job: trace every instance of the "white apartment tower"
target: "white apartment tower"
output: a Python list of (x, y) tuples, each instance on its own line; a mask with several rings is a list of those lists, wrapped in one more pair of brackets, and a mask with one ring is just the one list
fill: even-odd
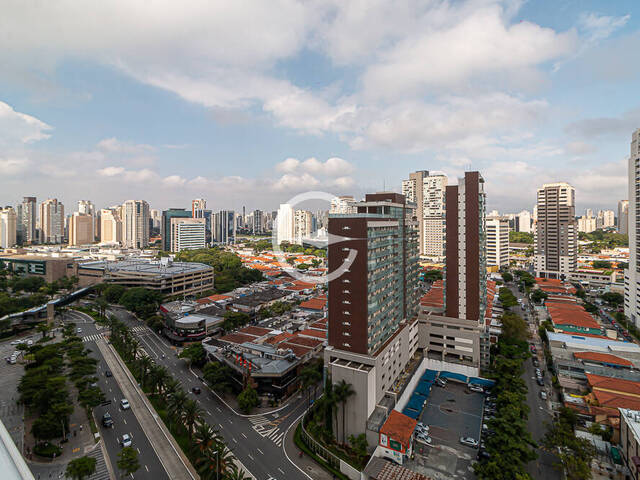
[(149, 243), (149, 223), (150, 215), (149, 204), (143, 200), (126, 200), (122, 206), (122, 242), (125, 247), (130, 248), (145, 249)]
[(171, 252), (178, 252), (189, 249), (198, 249), (205, 248), (206, 244), (206, 218), (171, 218)]
[(64, 236), (64, 225), (65, 223), (64, 208), (63, 204), (54, 199), (48, 199), (40, 204), (40, 219), (41, 241), (44, 243), (62, 243)]
[(348, 195), (344, 195), (335, 197), (331, 200), (329, 214), (348, 214), (355, 213), (356, 208), (354, 204), (355, 204), (355, 197)]
[(21, 241), (24, 243), (35, 243), (37, 239), (36, 230), (37, 220), (36, 197), (23, 197), (23, 202), (19, 205), (18, 218), (18, 228), (21, 232)]
[(290, 204), (281, 204), (278, 210), (276, 220), (275, 218), (276, 230), (276, 236), (277, 244), (279, 245), (283, 242), (294, 243), (294, 210)]
[(294, 213), (294, 242), (302, 246), (302, 239), (305, 238), (310, 237), (313, 231), (313, 215), (310, 211), (300, 210), (296, 210)]
[(530, 212), (526, 210), (523, 210), (515, 216), (515, 231), (519, 232), (528, 233), (532, 233), (532, 217)]
[(634, 131), (632, 135), (631, 147), (628, 168), (629, 189), (628, 194), (628, 225), (629, 247), (629, 267), (625, 272), (625, 295), (624, 312), (628, 319), (632, 321), (634, 325), (639, 326), (640, 322), (638, 308), (640, 305), (640, 287), (638, 283), (640, 279), (640, 253), (636, 229), (640, 222), (640, 128)]
[(507, 217), (499, 216), (486, 217), (486, 263), (487, 267), (506, 267), (509, 263), (509, 221)]
[(121, 207), (113, 207), (109, 209), (102, 209), (100, 212), (100, 219), (101, 223), (100, 230), (100, 243), (105, 244), (120, 244), (122, 241), (122, 220), (120, 215)]
[(629, 205), (629, 200), (620, 200), (618, 203), (618, 222), (617, 220), (618, 233), (624, 234), (628, 234)]
[(0, 248), (10, 248), (15, 246), (17, 241), (17, 216), (15, 210), (9, 206), (3, 209), (0, 209)]
[(575, 219), (575, 189), (567, 183), (544, 184), (537, 192), (537, 218), (535, 232), (535, 272), (537, 276), (545, 278), (566, 279), (571, 272), (575, 271), (577, 263), (577, 223)]

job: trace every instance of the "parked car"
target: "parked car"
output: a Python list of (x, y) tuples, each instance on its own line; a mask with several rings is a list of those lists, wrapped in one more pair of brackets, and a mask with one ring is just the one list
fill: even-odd
[(11, 346), (15, 346), (21, 343), (19, 340), (13, 340), (15, 341), (11, 341), (10, 344)]
[(429, 432), (430, 428), (429, 426), (420, 422), (416, 425), (416, 429), (420, 431), (427, 432)]
[(196, 386), (193, 386), (195, 387), (191, 387), (193, 388), (191, 389), (193, 393), (197, 395), (201, 393), (201, 388)]
[(108, 377), (112, 377), (112, 372), (110, 370), (106, 370), (105, 372), (105, 376)]
[(435, 381), (436, 385), (442, 387), (446, 387), (447, 383), (447, 380), (443, 378), (438, 377)]
[(468, 388), (471, 392), (484, 393), (484, 389), (479, 385), (475, 384), (468, 384)]
[(531, 344), (530, 347), (530, 351), (535, 354), (537, 351), (535, 345)]
[(107, 412), (103, 415), (102, 420), (102, 425), (107, 428), (112, 428), (114, 425), (113, 419), (112, 419), (111, 415)]
[(488, 451), (483, 450), (479, 450), (477, 457), (478, 460), (487, 460), (491, 458), (491, 456)]
[(461, 437), (460, 439), (460, 443), (466, 446), (467, 446), (475, 448), (478, 446), (478, 441), (470, 437)]
[(542, 377), (537, 377), (537, 379), (536, 379), (539, 386), (544, 386), (544, 379), (543, 381)]
[(540, 398), (543, 400), (547, 400), (547, 395), (545, 391), (541, 391), (540, 394)]
[(430, 445), (432, 442), (432, 438), (425, 433), (421, 433), (417, 436), (418, 440), (422, 441), (422, 442)]
[(130, 408), (130, 405), (127, 399), (121, 399), (120, 404), (121, 408), (124, 410), (126, 410)]
[(77, 328), (76, 332), (78, 333), (82, 333), (82, 328)]
[(26, 344), (28, 345), (26, 346), (32, 346), (33, 344), (33, 340), (29, 339)]
[(120, 441), (120, 445), (123, 447), (130, 447), (132, 444), (132, 440), (129, 434), (124, 434), (121, 439)]

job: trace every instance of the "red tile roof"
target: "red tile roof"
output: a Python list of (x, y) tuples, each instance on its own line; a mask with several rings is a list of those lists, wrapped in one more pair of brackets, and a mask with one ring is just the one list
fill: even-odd
[(324, 299), (315, 297), (300, 303), (299, 307), (301, 308), (313, 310), (323, 310), (327, 303), (327, 298)]
[(224, 300), (231, 299), (234, 297), (227, 295), (219, 294), (215, 294), (208, 297), (205, 298), (207, 298), (214, 302)]
[(430, 289), (420, 300), (420, 305), (424, 307), (442, 308), (444, 304), (444, 298), (443, 281), (439, 280), (432, 284)]
[(294, 336), (295, 335), (287, 332), (283, 332), (281, 333), (268, 338), (264, 341), (264, 343), (269, 344), (276, 345)]
[(326, 330), (327, 328), (327, 322), (325, 321), (317, 321), (310, 325), (310, 328), (322, 330)]
[(395, 410), (392, 410), (388, 418), (385, 422), (380, 430), (380, 433), (385, 435), (390, 438), (399, 442), (406, 447), (410, 444), (411, 438), (416, 427), (417, 421)]
[(573, 356), (577, 359), (586, 360), (616, 365), (633, 367), (633, 363), (626, 359), (611, 354), (596, 352), (575, 352)]
[(582, 306), (572, 303), (553, 301), (546, 300), (545, 304), (548, 312), (554, 325), (571, 325), (584, 328), (601, 329), (600, 325)]
[(319, 338), (324, 340), (326, 337), (326, 332), (322, 331), (309, 329), (301, 330), (298, 334), (302, 336), (312, 337), (316, 338)]
[(295, 335), (287, 340), (287, 343), (291, 343), (305, 346), (306, 347), (314, 348), (322, 344), (324, 342), (319, 339), (306, 337), (302, 337)]
[(640, 402), (640, 383), (629, 380), (603, 376), (587, 373), (586, 372), (587, 381), (595, 393), (596, 390), (601, 391), (605, 390), (610, 392), (626, 394), (630, 394), (637, 397), (638, 401)]
[(635, 410), (640, 410), (640, 398), (620, 393), (615, 393), (598, 390), (594, 390), (593, 394), (601, 407), (614, 409), (621, 408), (625, 408)]
[(253, 335), (257, 337), (261, 337), (271, 332), (272, 330), (268, 328), (265, 328), (253, 326), (248, 326), (238, 331), (246, 334)]
[(313, 349), (302, 346), (290, 343), (291, 342), (284, 342), (286, 343), (281, 343), (278, 347), (278, 348), (287, 349), (291, 349), (296, 356), (300, 358), (301, 357), (310, 352)]
[(243, 334), (237, 333), (232, 333), (219, 338), (220, 341), (225, 341), (229, 343), (241, 344), (247, 342), (252, 342), (256, 337), (252, 335)]

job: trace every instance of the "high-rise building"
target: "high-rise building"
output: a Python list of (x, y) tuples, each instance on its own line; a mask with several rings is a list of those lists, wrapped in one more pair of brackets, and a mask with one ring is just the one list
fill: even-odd
[(100, 243), (107, 244), (122, 244), (122, 220), (120, 215), (121, 207), (113, 207), (109, 209), (102, 209), (100, 212)]
[(587, 208), (585, 211), (585, 216), (589, 218), (594, 217), (593, 212), (594, 211), (590, 208)]
[(640, 248), (638, 241), (636, 228), (640, 225), (640, 128), (633, 131), (628, 168), (628, 226), (629, 248), (629, 267), (625, 271), (625, 290), (624, 313), (636, 327), (640, 326), (640, 318), (638, 309), (640, 306)]
[[(408, 204), (402, 194), (386, 192), (366, 195), (365, 201), (355, 203), (356, 213), (339, 214), (330, 213), (328, 225), (329, 235), (342, 240), (328, 244), (329, 273), (336, 276), (328, 281), (328, 346), (325, 352), (325, 361), (333, 383), (343, 380), (352, 385), (355, 393), (345, 404), (346, 435), (365, 431), (367, 419), (416, 351), (418, 338), (417, 331), (418, 294), (417, 283), (418, 255), (417, 224), (414, 204)], [(342, 435), (340, 424), (337, 434)]]
[(94, 217), (92, 214), (86, 213), (75, 212), (69, 219), (69, 224), (68, 239), (69, 245), (76, 246), (89, 244), (94, 242), (95, 237), (94, 234)]
[(205, 248), (206, 244), (206, 222), (205, 218), (174, 218), (171, 219), (171, 252), (179, 252), (188, 249), (196, 249)]
[(22, 203), (18, 205), (17, 214), (17, 234), (19, 238), (19, 243), (23, 244), (28, 243), (35, 243), (37, 240), (37, 231), (36, 227), (37, 221), (36, 197), (23, 197)]
[(618, 233), (624, 234), (628, 234), (629, 207), (629, 200), (620, 200), (618, 203), (618, 219), (617, 221)]
[(220, 244), (231, 244), (235, 243), (236, 235), (236, 231), (235, 214), (233, 210), (222, 210), (214, 214), (214, 219), (213, 242)]
[(509, 263), (509, 219), (505, 216), (499, 216), (495, 217), (486, 217), (486, 263), (487, 267), (507, 267)]
[(143, 200), (126, 200), (122, 206), (122, 229), (123, 245), (128, 248), (134, 248), (143, 249), (147, 247), (149, 243), (149, 221), (150, 217), (149, 204)]
[(355, 205), (355, 198), (350, 195), (344, 195), (340, 196), (337, 196), (332, 199), (330, 203), (330, 208), (329, 213), (335, 213), (342, 214), (353, 213), (355, 210), (354, 203)]
[(300, 210), (295, 210), (294, 215), (294, 243), (302, 245), (302, 239), (310, 237), (313, 231), (313, 216), (310, 211)]
[(597, 229), (610, 228), (615, 226), (615, 213), (611, 210), (599, 210), (596, 219), (596, 223)]
[(478, 171), (465, 172), (465, 176), (458, 181), (458, 185), (446, 186), (446, 256), (445, 279), (445, 317), (470, 320), (479, 322), (483, 321), (486, 307), (486, 260), (485, 256), (486, 242), (486, 195), (484, 191), (484, 180)]
[(212, 211), (209, 209), (196, 209), (194, 213), (194, 218), (203, 218), (205, 221), (205, 230), (206, 236), (205, 240), (207, 246), (212, 242), (213, 223), (213, 219), (214, 217)]
[(283, 242), (294, 243), (295, 239), (294, 230), (294, 210), (290, 204), (281, 204), (274, 221), (276, 229), (276, 234), (277, 244), (279, 245)]
[(577, 263), (577, 253), (578, 227), (575, 218), (575, 189), (567, 183), (544, 184), (537, 192), (537, 219), (535, 231), (535, 272), (537, 276), (545, 278), (566, 279), (570, 273), (575, 271)]
[(424, 232), (424, 214), (423, 210), (424, 202), (424, 179), (429, 175), (429, 171), (423, 170), (409, 173), (409, 180), (402, 180), (402, 193), (405, 197), (406, 201), (416, 204), (416, 216), (418, 221), (419, 251), (420, 255), (425, 255), (425, 250), (424, 243), (425, 239)]
[(170, 208), (162, 212), (161, 232), (162, 242), (162, 250), (167, 251), (171, 251), (172, 240), (171, 236), (172, 232), (171, 222), (173, 218), (192, 218), (192, 212), (181, 208)]
[(162, 216), (162, 212), (160, 210), (156, 209), (151, 209), (150, 211), (150, 215), (153, 229), (159, 232), (161, 229)]
[(444, 260), (445, 256), (445, 195), (448, 179), (446, 175), (442, 174), (431, 174), (423, 178), (422, 211), (422, 220), (418, 216), (419, 234), (423, 239), (421, 254), (433, 261), (440, 262)]
[(196, 216), (196, 211), (199, 210), (205, 210), (206, 208), (206, 201), (203, 199), (196, 199), (192, 200), (192, 218), (199, 218), (197, 217)]
[(530, 212), (526, 210), (523, 210), (515, 216), (514, 221), (514, 229), (516, 232), (531, 233), (532, 216)]
[(254, 210), (252, 215), (251, 224), (251, 230), (253, 235), (262, 234), (264, 231), (264, 223), (263, 212), (260, 210)]
[(78, 213), (84, 214), (95, 215), (95, 207), (91, 201), (85, 200), (79, 200), (78, 203)]
[(14, 209), (10, 207), (0, 209), (0, 248), (10, 248), (16, 246), (17, 240), (17, 215)]
[(65, 223), (64, 208), (63, 204), (54, 199), (49, 199), (41, 203), (39, 215), (40, 222), (41, 240), (44, 243), (62, 243), (64, 239), (64, 227)]
[(591, 233), (597, 229), (597, 219), (593, 217), (582, 216), (578, 218), (577, 223), (578, 232)]

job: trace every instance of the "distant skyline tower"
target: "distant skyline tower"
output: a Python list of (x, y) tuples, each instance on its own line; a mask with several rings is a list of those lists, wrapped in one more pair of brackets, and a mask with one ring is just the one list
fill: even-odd
[(10, 248), (16, 246), (17, 240), (17, 215), (15, 211), (12, 207), (7, 207), (0, 210), (0, 248)]
[(640, 305), (640, 287), (638, 282), (640, 279), (640, 257), (638, 254), (638, 246), (637, 229), (640, 223), (640, 128), (633, 132), (632, 137), (628, 167), (628, 226), (629, 248), (629, 268), (625, 270), (625, 292), (624, 313), (633, 323), (636, 327), (640, 326), (640, 321), (638, 309)]
[(620, 200), (618, 203), (618, 221), (617, 225), (618, 233), (624, 234), (628, 234), (629, 210), (629, 200)]
[(195, 213), (199, 210), (205, 210), (206, 208), (206, 201), (203, 199), (196, 199), (192, 200), (192, 218), (198, 218)]
[(150, 215), (149, 204), (143, 200), (127, 200), (122, 206), (123, 242), (124, 246), (130, 248), (145, 249), (149, 244), (149, 223)]
[(39, 215), (41, 236), (41, 242), (58, 244), (63, 242), (64, 236), (65, 214), (64, 216), (64, 205), (55, 198), (51, 199), (48, 199), (41, 203)]

